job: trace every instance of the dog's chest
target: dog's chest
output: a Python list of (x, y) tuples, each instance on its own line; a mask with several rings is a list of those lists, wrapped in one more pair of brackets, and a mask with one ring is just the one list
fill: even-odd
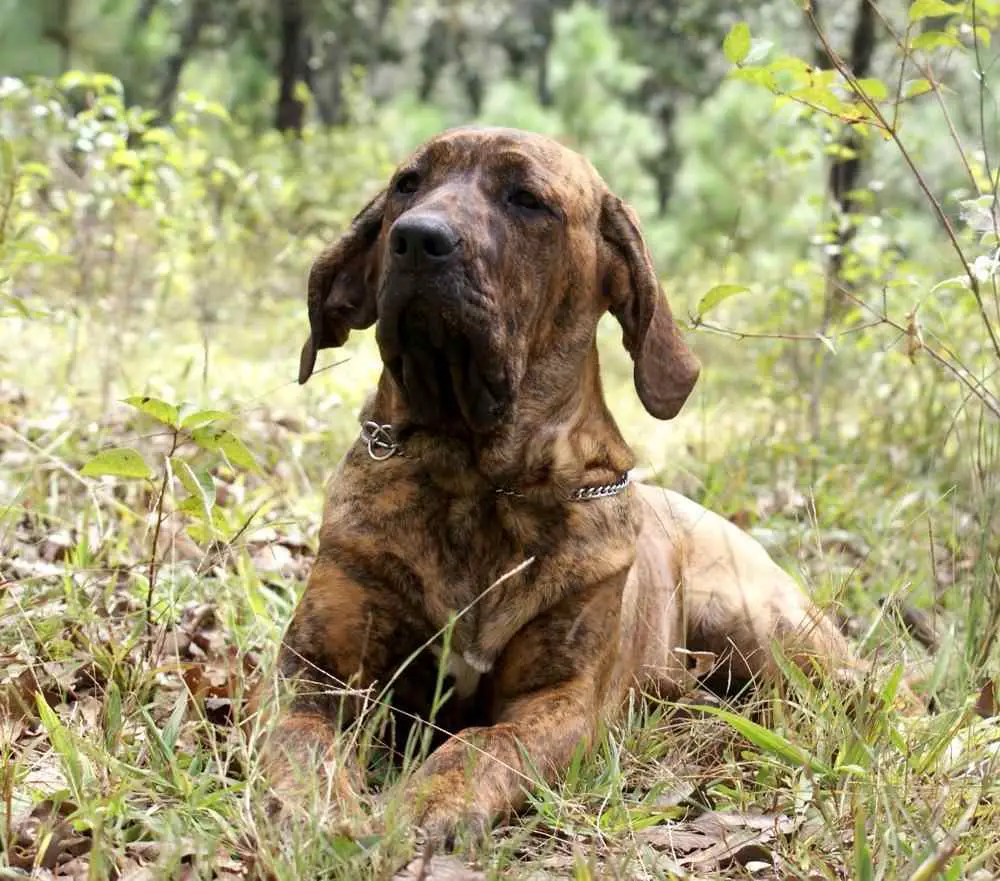
[(426, 568), (422, 574), (424, 608), (433, 627), (442, 627), (451, 622), (451, 639), (456, 657), (455, 678), (469, 687), (478, 675), (490, 673), (507, 645), (528, 622), (546, 612), (570, 594), (627, 569), (634, 558), (634, 526), (625, 500), (609, 500), (597, 505), (584, 504), (556, 506), (530, 505), (521, 499), (513, 502), (492, 498), (485, 502), (461, 500), (441, 508), (436, 530), (429, 522), (429, 533), (435, 552), (425, 560)]
[(397, 593), (420, 618), (408, 617), (409, 638), (430, 644), (446, 640), (449, 646), (448, 668), (460, 697), (476, 692), (518, 630), (574, 590), (603, 579), (630, 566), (634, 551), (635, 525), (627, 497), (564, 505), (536, 504), (524, 499), (510, 499), (488, 491), (462, 495), (441, 490), (436, 484), (415, 474), (399, 473), (410, 464), (394, 460), (382, 471), (347, 469), (331, 497), (327, 515), (328, 539), (349, 555), (359, 558), (358, 575), (375, 579), (371, 586)]

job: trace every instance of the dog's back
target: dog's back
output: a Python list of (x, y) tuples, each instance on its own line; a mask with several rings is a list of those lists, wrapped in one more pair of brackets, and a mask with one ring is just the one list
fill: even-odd
[(628, 688), (630, 678), (661, 696), (676, 696), (692, 686), (695, 678), (712, 675), (740, 682), (774, 672), (770, 643), (775, 638), (800, 666), (811, 665), (810, 659), (845, 662), (850, 656), (845, 639), (830, 620), (816, 608), (792, 577), (779, 567), (756, 540), (722, 517), (677, 492), (649, 485), (638, 485), (644, 517), (636, 557), (623, 600), (619, 678), (622, 687)]

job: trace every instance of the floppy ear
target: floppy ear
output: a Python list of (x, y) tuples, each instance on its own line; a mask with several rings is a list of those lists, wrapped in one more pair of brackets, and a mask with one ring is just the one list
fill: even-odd
[(351, 330), (365, 329), (374, 323), (376, 316), (376, 292), (378, 268), (374, 247), (381, 229), (386, 196), (383, 190), (353, 220), (350, 227), (340, 238), (321, 253), (312, 266), (308, 281), (308, 311), (310, 334), (301, 351), (298, 382), (303, 385), (312, 374), (319, 349), (343, 346)]
[(658, 280), (635, 215), (631, 208), (610, 192), (603, 198), (600, 225), (604, 256), (603, 280), (605, 296), (610, 300), (610, 309), (623, 329), (623, 342), (634, 363), (634, 381), (637, 392), (646, 410), (657, 419), (670, 419), (677, 415), (696, 383), (701, 365), (681, 336)]

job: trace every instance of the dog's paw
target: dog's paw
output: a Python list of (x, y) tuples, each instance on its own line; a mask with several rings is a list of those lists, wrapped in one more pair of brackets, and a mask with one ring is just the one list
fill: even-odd
[(402, 803), (402, 810), (409, 825), (433, 852), (451, 851), (462, 845), (475, 846), (489, 834), (493, 818), (485, 807), (477, 802), (474, 792), (470, 792), (466, 786), (433, 774), (430, 778), (414, 781), (406, 788)]
[(489, 816), (484, 812), (470, 806), (441, 805), (431, 806), (421, 815), (416, 824), (417, 828), (422, 832), (424, 839), (435, 852), (443, 851), (448, 852), (463, 844), (475, 845), (484, 840), (489, 833), (492, 824)]
[(322, 830), (331, 834), (353, 838), (369, 836), (377, 832), (373, 825), (374, 821), (366, 807), (367, 802), (362, 789), (351, 774), (341, 769), (322, 767), (310, 781), (290, 772), (280, 779), (269, 781), (263, 793), (264, 813), (270, 826), (279, 834), (307, 833), (311, 830)]

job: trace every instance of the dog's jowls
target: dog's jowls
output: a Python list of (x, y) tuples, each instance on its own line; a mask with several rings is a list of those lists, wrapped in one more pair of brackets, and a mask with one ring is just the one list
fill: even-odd
[(590, 741), (601, 718), (613, 719), (632, 689), (671, 697), (690, 687), (689, 652), (712, 652), (724, 673), (738, 679), (775, 674), (771, 640), (802, 666), (847, 667), (853, 663), (841, 635), (757, 543), (729, 523), (678, 494), (647, 486), (580, 494), (585, 488), (614, 487), (633, 465), (633, 455), (604, 404), (595, 337), (599, 319), (608, 310), (617, 318), (634, 365), (634, 385), (646, 410), (662, 420), (676, 416), (698, 378), (699, 366), (675, 324), (632, 211), (610, 192), (588, 161), (545, 137), (505, 129), (461, 129), (436, 138), (417, 151), (314, 265), (307, 290), (310, 334), (301, 354), (300, 383), (309, 379), (319, 349), (343, 345), (351, 330), (373, 326), (385, 369), (360, 419), (391, 427), (389, 439), (371, 453), (363, 436), (347, 452), (328, 487), (318, 557), (281, 649), (281, 674), (301, 684), (270, 742), (269, 765), (277, 788), (291, 789), (295, 770), (325, 768), (346, 798), (364, 775), (346, 761), (337, 734), (359, 711), (362, 693), (377, 694), (390, 683), (398, 748), (408, 720), (428, 714), (437, 683), (440, 634), (454, 617), (450, 646), (457, 687), (434, 721), (450, 733), (406, 785), (414, 819), (433, 839), (447, 841), (462, 824), (480, 830), (524, 804), (526, 779), (557, 776), (577, 747)]

